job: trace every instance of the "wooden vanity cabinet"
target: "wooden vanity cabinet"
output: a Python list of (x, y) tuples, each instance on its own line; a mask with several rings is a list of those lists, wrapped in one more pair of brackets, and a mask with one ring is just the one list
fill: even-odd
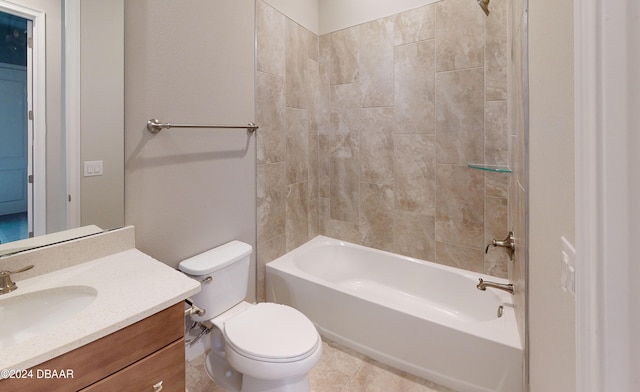
[[(0, 391), (6, 392), (15, 391), (25, 392), (30, 391), (65, 392), (88, 391), (86, 392), (116, 391), (183, 392), (185, 388), (184, 313), (183, 303), (178, 303), (143, 320), (70, 352), (33, 367), (32, 378), (0, 380)], [(66, 372), (67, 378), (56, 377), (44, 378), (46, 371)]]

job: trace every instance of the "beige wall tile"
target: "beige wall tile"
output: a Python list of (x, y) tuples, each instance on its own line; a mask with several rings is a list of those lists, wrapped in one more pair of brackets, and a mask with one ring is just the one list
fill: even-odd
[(308, 236), (309, 240), (313, 239), (320, 234), (320, 217), (319, 213), (320, 205), (320, 199), (318, 198), (308, 200)]
[(325, 34), (318, 37), (318, 44), (319, 48), (318, 61), (322, 63), (330, 64), (331, 60), (331, 40), (332, 34)]
[(331, 85), (336, 85), (357, 82), (359, 79), (359, 68), (358, 64), (360, 35), (358, 26), (338, 31), (331, 34)]
[(326, 235), (330, 237), (353, 243), (358, 244), (360, 240), (360, 236), (359, 229), (357, 224), (333, 219), (329, 219), (326, 223)]
[(319, 39), (318, 35), (307, 29), (303, 28), (306, 35), (307, 55), (309, 59), (318, 62), (319, 60)]
[[(476, 5), (463, 0), (446, 0), (393, 16), (318, 37), (264, 4), (259, 5), (259, 30), (270, 39), (258, 40), (258, 114), (263, 137), (258, 136), (259, 163), (280, 162), (280, 176), (275, 186), (267, 169), (258, 169), (259, 194), (263, 224), (260, 233), (272, 226), (280, 228), (269, 238), (284, 237), (286, 250), (319, 233), (344, 240), (482, 272), (503, 274), (502, 262), (492, 253), (484, 257), (484, 246), (491, 227), (504, 219), (483, 208), (498, 200), (508, 202), (518, 185), (511, 180), (524, 179), (523, 136), (512, 126), (523, 118), (523, 102), (505, 101), (506, 77), (504, 62), (511, 51), (505, 50), (507, 0), (493, 0), (491, 18), (486, 18)], [(512, 175), (471, 171), (463, 165), (470, 163), (507, 164), (520, 171)], [(267, 203), (266, 193), (279, 196), (285, 206)], [(383, 230), (389, 214), (387, 203), (389, 195), (393, 201), (390, 224)], [(508, 212), (507, 226), (518, 223)], [(508, 60), (522, 65), (521, 58), (515, 55)], [(508, 157), (510, 152), (517, 157), (517, 163)], [(518, 136), (512, 140), (507, 136), (512, 132)], [(515, 82), (521, 76), (509, 75)]]
[(334, 135), (328, 139), (331, 141), (330, 148), (330, 153), (332, 158), (343, 159), (351, 159), (355, 161), (358, 161), (360, 154), (360, 144), (359, 131), (355, 130), (345, 134)]
[(285, 117), (284, 114), (285, 108), (284, 81), (281, 77), (261, 72), (257, 72), (256, 77), (256, 104), (257, 122), (260, 127), (256, 134), (257, 140), (257, 163), (260, 164), (272, 163), (285, 161), (286, 157)]
[(308, 90), (307, 86), (308, 78), (307, 73), (308, 48), (306, 44), (306, 30), (296, 23), (289, 19), (286, 20), (286, 47), (285, 56), (286, 60), (285, 81), (286, 103), (287, 107), (307, 109), (309, 107)]
[(437, 197), (436, 220), (436, 240), (440, 242), (453, 243), (466, 247), (484, 249), (484, 177), (481, 171), (470, 169), (464, 166), (437, 165)]
[(494, 0), (490, 2), (491, 9), (491, 13), (486, 19), (486, 45), (485, 49), (486, 83), (486, 98), (488, 101), (497, 100), (503, 100), (507, 99), (507, 41), (508, 35), (507, 30), (508, 4), (508, 0)]
[(373, 107), (392, 106), (394, 102), (394, 27), (392, 18), (385, 18), (360, 25), (360, 46), (358, 62), (359, 66), (359, 77), (361, 93), (361, 107)]
[(308, 241), (309, 240), (308, 231), (309, 226), (308, 221), (309, 212), (308, 207), (308, 189), (305, 181), (300, 183), (292, 184), (288, 186), (288, 192), (286, 196), (286, 250), (290, 251)]
[(275, 164), (257, 166), (257, 242), (262, 243), (285, 233), (285, 217), (286, 206), (285, 202), (286, 192), (286, 167), (285, 163), (279, 163)]
[(338, 220), (357, 224), (359, 220), (358, 202), (359, 200), (358, 194), (359, 190), (359, 164), (357, 159), (349, 158), (332, 158), (330, 163), (331, 167), (330, 190), (330, 216), (332, 220)]
[(484, 273), (484, 250), (480, 249), (454, 245), (448, 243), (436, 242), (436, 262), (442, 264), (466, 270), (480, 273)]
[(394, 232), (394, 252), (399, 254), (417, 258), (424, 260), (435, 262), (435, 252), (436, 248), (435, 239), (435, 220), (434, 216), (422, 215), (396, 210), (394, 216), (394, 224), (393, 228)]
[(395, 15), (394, 20), (394, 45), (400, 45), (435, 38), (435, 5), (428, 5)]
[(318, 137), (318, 189), (319, 197), (328, 199), (330, 196), (331, 163), (333, 142), (334, 137), (320, 134)]
[(447, 0), (436, 3), (436, 47), (437, 71), (457, 70), (484, 66), (484, 28), (485, 16), (483, 12), (478, 12), (478, 7), (470, 5), (468, 0)]
[(320, 117), (320, 70), (319, 63), (316, 61), (311, 59), (307, 59), (307, 70), (305, 75), (306, 79), (305, 85), (307, 90), (306, 95), (308, 111), (309, 111), (309, 133), (318, 135)]
[(285, 109), (286, 123), (286, 154), (287, 178), (288, 184), (296, 183), (308, 180), (309, 127), (308, 113), (306, 110), (287, 108)]
[(395, 134), (394, 139), (394, 163), (395, 185), (395, 209), (435, 216), (436, 207), (436, 172), (435, 149), (435, 137), (431, 135), (411, 134)]
[(359, 228), (360, 232), (361, 244), (373, 248), (391, 251), (393, 247), (393, 241), (394, 199), (392, 186), (366, 183), (362, 182), (360, 185), (360, 223)]
[(371, 108), (371, 109), (360, 109), (360, 131), (359, 135), (360, 147), (360, 181), (378, 184), (393, 184), (394, 180), (393, 165), (393, 152), (394, 108)]
[(438, 164), (446, 163), (464, 165), (468, 163), (483, 163), (484, 155), (484, 75), (483, 68), (439, 73), (436, 76), (436, 106), (437, 160)]
[(484, 163), (491, 165), (509, 165), (509, 138), (507, 101), (488, 101), (485, 105), (485, 156)]
[(394, 101), (396, 127), (396, 133), (420, 133), (435, 134), (435, 44), (434, 39), (395, 47), (395, 55), (394, 72), (395, 76)]
[(283, 38), (286, 33), (286, 17), (276, 10), (262, 1), (258, 0), (256, 3), (257, 23), (257, 70), (279, 76), (284, 78), (285, 72), (285, 56), (281, 55), (285, 52), (285, 41)]
[[(319, 167), (318, 156), (319, 140), (317, 135), (321, 117), (320, 106), (320, 93), (319, 37), (287, 18), (278, 11), (258, 1), (258, 69), (265, 71), (257, 73), (257, 114), (260, 127), (258, 135), (258, 155), (261, 162), (280, 162), (282, 163), (258, 166), (257, 176), (258, 186), (258, 254), (262, 262), (259, 273), (263, 276), (265, 263), (305, 242), (319, 230)], [(264, 285), (264, 281), (259, 280), (259, 285)], [(328, 72), (326, 83), (328, 89)]]
[(330, 121), (331, 99), (331, 95), (332, 91), (331, 86), (331, 44), (330, 35), (327, 34), (320, 37), (319, 40), (319, 71), (318, 112), (318, 133), (323, 134), (332, 134), (333, 132)]
[(485, 193), (487, 197), (496, 197), (509, 198), (509, 189), (511, 182), (512, 174), (508, 173), (503, 173), (485, 172)]
[(332, 129), (332, 133), (347, 134), (358, 130), (360, 120), (359, 113), (356, 109), (360, 109), (360, 92), (358, 83), (331, 86), (330, 123)]
[(309, 196), (310, 199), (315, 199), (319, 197), (319, 169), (318, 152), (319, 144), (318, 139), (319, 139), (318, 135), (308, 135), (308, 174)]
[(318, 229), (320, 235), (330, 236), (328, 232), (329, 223), (330, 217), (330, 202), (329, 198), (320, 198), (318, 202)]

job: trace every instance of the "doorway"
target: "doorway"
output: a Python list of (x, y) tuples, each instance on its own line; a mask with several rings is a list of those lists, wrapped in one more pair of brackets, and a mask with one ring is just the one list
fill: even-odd
[(33, 193), (31, 151), (31, 125), (29, 119), (31, 104), (30, 100), (31, 70), (29, 47), (32, 25), (30, 20), (5, 12), (0, 12), (0, 243), (15, 241), (33, 236), (33, 218), (32, 197)]

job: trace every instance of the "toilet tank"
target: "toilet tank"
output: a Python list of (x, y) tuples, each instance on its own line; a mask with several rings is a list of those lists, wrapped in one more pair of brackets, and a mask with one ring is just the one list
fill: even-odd
[(224, 312), (244, 300), (247, 294), (250, 259), (252, 251), (252, 246), (243, 242), (235, 240), (182, 261), (177, 268), (187, 275), (201, 282), (201, 291), (191, 297), (195, 305), (205, 310), (205, 314), (201, 316), (194, 315), (190, 317), (195, 321), (202, 321), (211, 319)]

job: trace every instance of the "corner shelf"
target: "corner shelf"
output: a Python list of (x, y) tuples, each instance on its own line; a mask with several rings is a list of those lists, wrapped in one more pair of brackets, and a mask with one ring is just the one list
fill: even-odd
[(512, 170), (507, 166), (493, 165), (475, 164), (471, 164), (471, 163), (466, 165), (472, 169), (480, 170), (499, 173), (512, 173)]

